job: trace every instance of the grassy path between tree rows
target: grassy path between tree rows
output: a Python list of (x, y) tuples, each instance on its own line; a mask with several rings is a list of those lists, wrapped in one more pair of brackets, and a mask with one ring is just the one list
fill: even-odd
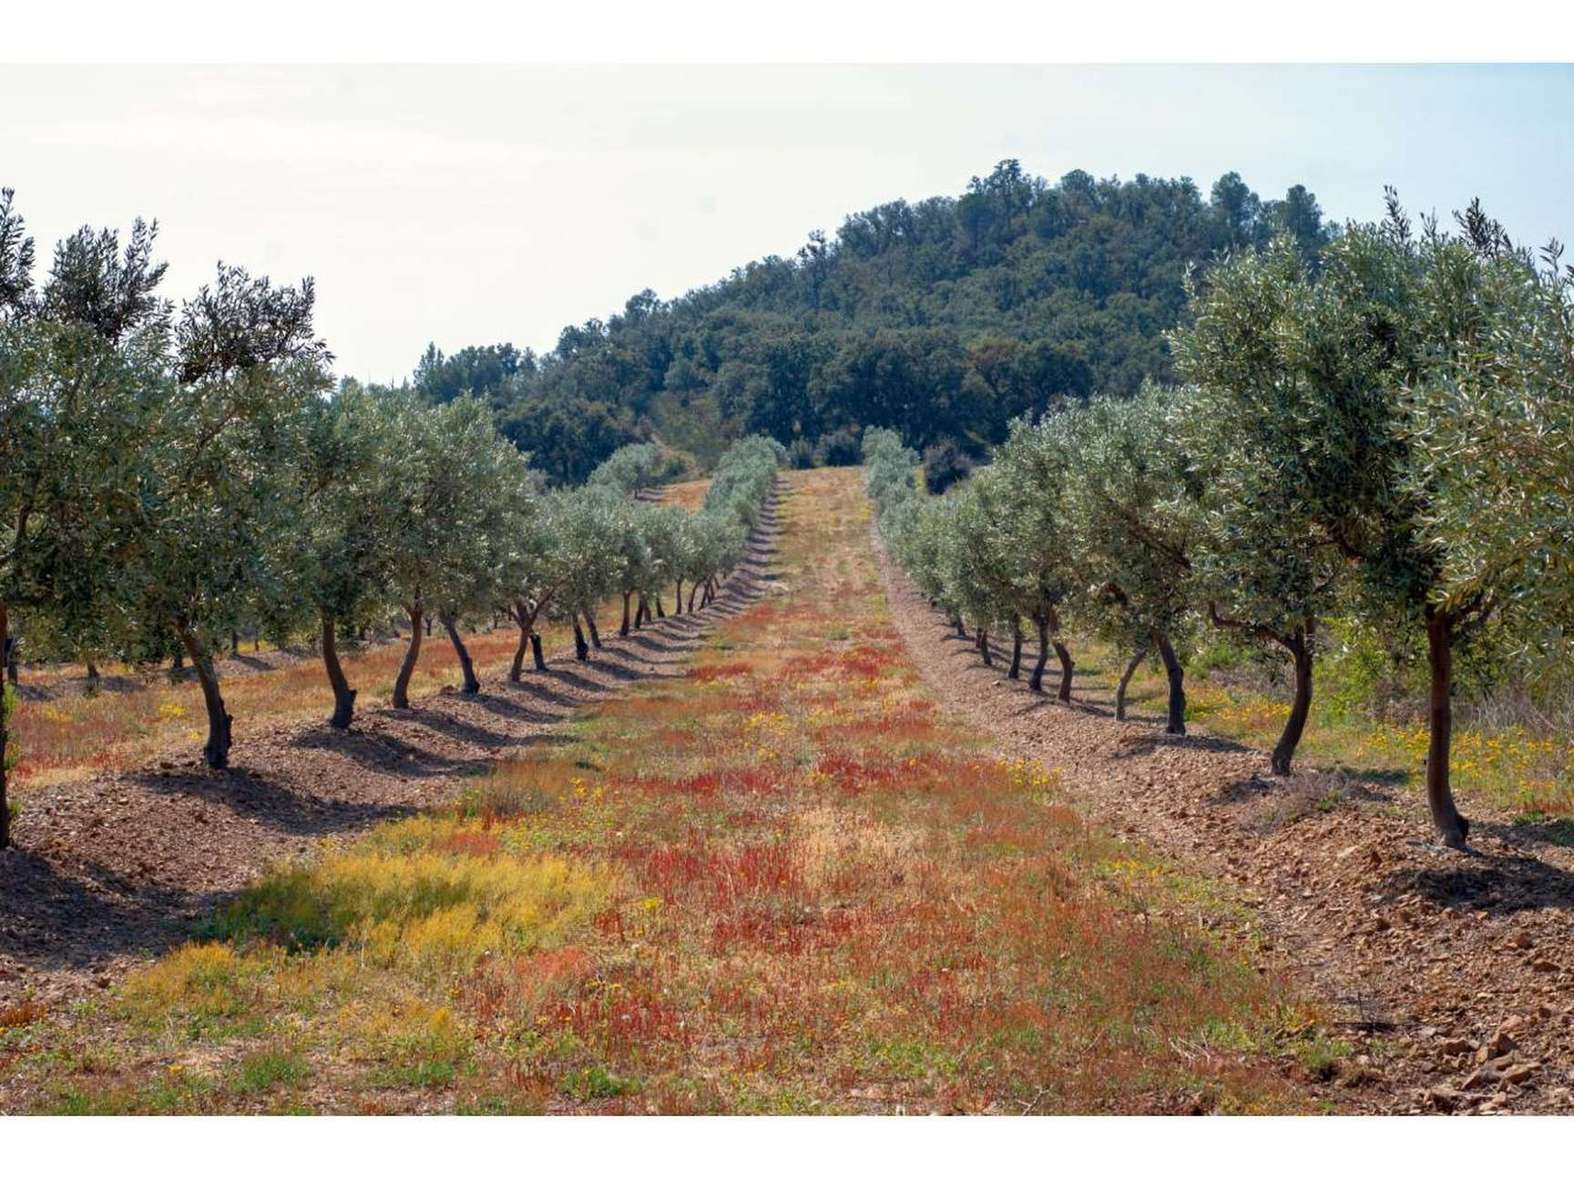
[(1039, 765), (996, 757), (987, 738), (940, 715), (907, 657), (884, 600), (856, 469), (793, 472), (773, 576), (764, 595), (719, 625), (683, 677), (645, 683), (563, 727), (561, 737), (478, 778), (459, 804), (381, 826), (277, 869), (212, 921), (206, 937), (164, 957), (69, 1015), (0, 1032), (0, 1106), (59, 1112), (431, 1111), (840, 1112), (1296, 1111), (1315, 1101), (1297, 1079), (1324, 1046), (1310, 1013), (1201, 923), (1248, 925), (1223, 892), (1087, 825)]

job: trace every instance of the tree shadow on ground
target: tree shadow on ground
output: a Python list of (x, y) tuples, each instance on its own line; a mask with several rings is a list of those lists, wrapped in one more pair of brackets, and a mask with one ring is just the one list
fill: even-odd
[(1574, 874), (1530, 856), (1475, 854), (1463, 863), (1391, 874), (1378, 883), (1377, 889), (1388, 902), (1410, 892), (1450, 909), (1503, 915), (1542, 909), (1574, 910)]

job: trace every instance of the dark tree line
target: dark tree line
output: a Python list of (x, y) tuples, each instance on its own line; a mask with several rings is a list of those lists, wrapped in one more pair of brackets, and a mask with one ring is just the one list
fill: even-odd
[(1186, 271), (1283, 234), (1310, 265), (1331, 236), (1312, 193), (1297, 185), (1280, 200), (1262, 200), (1233, 172), (1219, 179), (1206, 195), (1190, 179), (1098, 179), (1077, 170), (1051, 185), (1008, 159), (960, 196), (891, 202), (847, 217), (834, 236), (815, 231), (794, 258), (767, 257), (669, 303), (647, 290), (630, 298), (620, 314), (564, 329), (555, 348), (544, 356), (506, 344), (464, 348), (448, 357), (430, 346), (410, 380), (424, 398), (440, 404), (469, 391), (491, 403), (502, 431), (558, 483), (578, 482), (619, 446), (653, 437), (711, 460), (729, 440), (753, 432), (813, 448), (823, 437), (862, 426), (893, 428), (921, 449), (948, 441), (976, 456), (1003, 440), (1013, 418), (1041, 413), (1055, 398), (1134, 393), (1145, 380), (1173, 379), (1166, 333), (1186, 312)]

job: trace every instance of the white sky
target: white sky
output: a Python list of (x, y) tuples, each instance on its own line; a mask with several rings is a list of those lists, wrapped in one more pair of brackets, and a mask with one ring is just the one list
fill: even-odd
[(1478, 194), (1513, 233), (1531, 241), (1574, 234), (1574, 67), (596, 66), (10, 66), (0, 67), (0, 184), (13, 187), (45, 260), (55, 239), (84, 223), (126, 226), (135, 215), (159, 218), (161, 255), (172, 263), (165, 294), (185, 296), (223, 259), (289, 281), (309, 273), (318, 279), (318, 323), (345, 373), (384, 381), (407, 374), (429, 339), (445, 350), (501, 340), (548, 349), (564, 324), (611, 313), (643, 286), (669, 298), (760, 256), (792, 253), (814, 227), (834, 231), (844, 214), (893, 198), (953, 194), (1008, 155), (1051, 180), (1077, 166), (1098, 175), (1192, 175), (1203, 189), (1232, 167), (1266, 197), (1304, 181), (1333, 217), (1377, 215), (1383, 183), (1395, 183), (1411, 209), (1450, 211)]

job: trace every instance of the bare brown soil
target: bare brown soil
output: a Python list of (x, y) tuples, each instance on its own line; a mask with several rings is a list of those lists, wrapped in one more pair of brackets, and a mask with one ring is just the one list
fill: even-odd
[(521, 684), (508, 683), (505, 664), (481, 669), (482, 691), (472, 698), (447, 689), (418, 701), (412, 710), (364, 709), (349, 732), (334, 731), (323, 722), (257, 728), (236, 742), (228, 771), (210, 771), (185, 750), (128, 773), (111, 773), (31, 791), (14, 830), (14, 847), (0, 854), (0, 1016), (24, 1003), (49, 1008), (93, 988), (108, 987), (129, 968), (191, 936), (195, 922), (212, 913), (273, 863), (307, 852), (317, 840), (344, 835), (451, 800), (463, 791), (466, 778), (531, 747), (560, 740), (553, 729), (580, 709), (617, 695), (637, 681), (682, 675), (682, 665), (715, 622), (740, 610), (757, 590), (776, 525), (769, 511), (749, 554), (705, 610), (660, 620), (621, 639), (610, 628), (588, 662), (575, 662), (571, 650), (554, 654), (545, 673), (527, 671)]
[(1198, 732), (1166, 737), (1158, 702), (1129, 709), (1125, 723), (1113, 719), (1113, 670), (1076, 674), (1073, 703), (1062, 704), (987, 666), (882, 554), (882, 565), (895, 621), (928, 685), (946, 706), (997, 736), (1002, 747), (1058, 770), (1085, 808), (1117, 832), (1160, 849), (1205, 874), (1223, 879), (1260, 918), (1262, 939), (1254, 949), (1262, 969), (1286, 973), (1324, 999), (1332, 1032), (1354, 1049), (1329, 1067), (1340, 1107), (1389, 1112), (1574, 1112), (1574, 850), (1545, 842), (1478, 801), (1468, 800), (1473, 853), (1460, 855), (1435, 844), (1420, 795), (1376, 774), (1305, 767), (1286, 779), (1269, 776), (1266, 753)]

